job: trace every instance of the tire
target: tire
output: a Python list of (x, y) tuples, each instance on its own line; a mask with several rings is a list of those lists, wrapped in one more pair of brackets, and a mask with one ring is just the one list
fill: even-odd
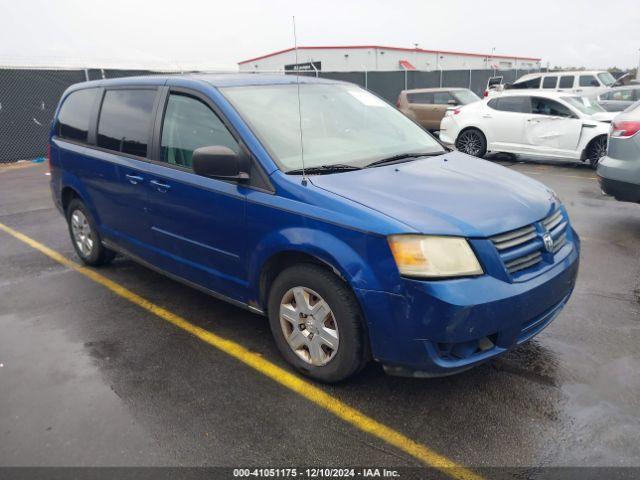
[(481, 158), (484, 157), (487, 152), (487, 143), (484, 134), (479, 130), (475, 128), (470, 128), (462, 131), (458, 136), (455, 143), (456, 148), (460, 151), (469, 155)]
[[(312, 264), (300, 264), (289, 268), (280, 273), (273, 283), (269, 293), (268, 308), (270, 326), (277, 346), (281, 353), (288, 362), (305, 375), (320, 381), (329, 383), (341, 381), (356, 373), (366, 364), (369, 358), (368, 341), (358, 303), (352, 291), (335, 274), (320, 266)], [(319, 312), (303, 317), (301, 310), (311, 311), (308, 307), (314, 307), (319, 311), (324, 309), (325, 315), (320, 316)], [(295, 298), (303, 298), (304, 303), (301, 308)], [(335, 345), (335, 349), (330, 348), (329, 343)], [(331, 342), (324, 343), (329, 337)]]
[(66, 214), (69, 232), (72, 244), (77, 254), (82, 262), (87, 265), (94, 266), (99, 266), (108, 264), (115, 258), (116, 252), (105, 247), (102, 243), (95, 222), (83, 202), (77, 198), (74, 198), (67, 207)]
[(607, 149), (607, 136), (601, 136), (595, 138), (589, 145), (587, 149), (587, 158), (591, 166), (594, 170), (597, 169), (600, 159), (606, 155)]

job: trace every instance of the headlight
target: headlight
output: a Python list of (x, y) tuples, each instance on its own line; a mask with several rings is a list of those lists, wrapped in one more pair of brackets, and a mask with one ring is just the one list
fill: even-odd
[(465, 238), (436, 236), (412, 235), (394, 235), (387, 238), (396, 263), (402, 276), (429, 278), (469, 276), (482, 275), (483, 271), (473, 251)]

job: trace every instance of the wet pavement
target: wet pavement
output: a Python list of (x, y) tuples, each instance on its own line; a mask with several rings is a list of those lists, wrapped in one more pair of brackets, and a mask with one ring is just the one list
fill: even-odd
[[(140, 308), (0, 231), (0, 465), (24, 465), (327, 466), (418, 466), (417, 460), (346, 423), (216, 349)], [(601, 195), (592, 169), (562, 164), (501, 162), (554, 188), (562, 199), (583, 242), (581, 269), (574, 295), (558, 318), (537, 338), (501, 358), (457, 376), (425, 380), (387, 377), (378, 365), (372, 365), (346, 384), (320, 387), (332, 395), (433, 450), (465, 466), (638, 466), (640, 459), (640, 205), (620, 203)], [(120, 257), (100, 273), (195, 324), (234, 340), (286, 369), (275, 348), (265, 319), (211, 298)], [(64, 220), (51, 204), (45, 165), (0, 171), (0, 221), (75, 260)]]

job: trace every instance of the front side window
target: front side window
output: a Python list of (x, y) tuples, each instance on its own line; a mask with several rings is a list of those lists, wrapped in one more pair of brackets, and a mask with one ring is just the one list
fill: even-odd
[(565, 117), (571, 117), (575, 116), (569, 108), (554, 100), (548, 99), (547, 98), (533, 97), (531, 100), (532, 113), (541, 115)]
[(574, 76), (572, 75), (568, 75), (570, 76), (562, 76), (560, 77), (559, 88), (573, 88), (574, 80)]
[(454, 100), (448, 92), (434, 92), (434, 104), (443, 105), (445, 105), (449, 103), (449, 101)]
[(529, 97), (523, 96), (504, 96), (490, 101), (488, 105), (496, 110), (508, 112), (521, 113), (530, 113), (530, 101)]
[(607, 94), (607, 100), (622, 101), (632, 101), (635, 99), (634, 94), (635, 90), (631, 89), (623, 89), (619, 90), (613, 90)]
[(596, 78), (592, 75), (580, 75), (579, 80), (579, 85), (582, 87), (596, 87), (600, 86), (600, 84)]
[(286, 172), (302, 168), (302, 145), (304, 154), (304, 166), (308, 168), (341, 164), (357, 167), (363, 167), (377, 160), (408, 153), (433, 154), (444, 153), (442, 146), (430, 135), (399, 111), (376, 96), (356, 86), (340, 84), (300, 84), (299, 89), (299, 104), (296, 84), (241, 86), (221, 88), (222, 92), (258, 136), (280, 168)]
[(60, 138), (82, 142), (87, 141), (91, 118), (91, 113), (98, 94), (99, 90), (95, 88), (74, 91), (65, 100), (58, 115), (57, 134)]
[(544, 78), (543, 83), (543, 88), (548, 89), (552, 89), (556, 88), (557, 81), (558, 77), (554, 76), (548, 76)]
[(161, 141), (161, 147), (162, 161), (187, 168), (191, 168), (193, 152), (198, 148), (206, 146), (225, 146), (237, 153), (241, 152), (238, 144), (219, 118), (206, 104), (194, 98), (179, 94), (170, 94), (165, 113), (162, 130)]
[(130, 89), (132, 90), (119, 89), (115, 90), (106, 90), (99, 117), (97, 143), (99, 147), (136, 156), (145, 157), (147, 153), (147, 146), (151, 128), (153, 106), (157, 90)]
[(433, 104), (434, 102), (433, 93), (429, 92), (418, 92), (416, 93), (411, 93), (407, 94), (407, 98), (410, 104)]

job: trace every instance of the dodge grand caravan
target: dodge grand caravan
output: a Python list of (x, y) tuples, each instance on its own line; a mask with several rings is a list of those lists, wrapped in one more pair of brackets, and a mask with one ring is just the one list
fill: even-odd
[(298, 90), (294, 76), (226, 75), (148, 77), (88, 82), (70, 87), (62, 96), (50, 134), (51, 187), (54, 201), (67, 220), (73, 245), (82, 262), (94, 266), (110, 263), (117, 252), (209, 294), (268, 317), (277, 346), (287, 361), (305, 374), (326, 382), (344, 380), (374, 358), (390, 373), (420, 376), (446, 375), (470, 368), (532, 338), (548, 325), (566, 303), (574, 287), (579, 263), (579, 240), (558, 197), (549, 188), (509, 169), (445, 148), (428, 133), (378, 97), (352, 84), (302, 77)]

